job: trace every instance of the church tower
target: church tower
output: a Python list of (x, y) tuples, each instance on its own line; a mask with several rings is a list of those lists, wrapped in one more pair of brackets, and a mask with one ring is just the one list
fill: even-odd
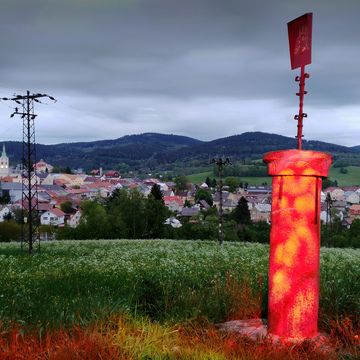
[(3, 178), (9, 176), (9, 160), (6, 154), (5, 147), (5, 145), (3, 145), (3, 150), (0, 159), (0, 178)]

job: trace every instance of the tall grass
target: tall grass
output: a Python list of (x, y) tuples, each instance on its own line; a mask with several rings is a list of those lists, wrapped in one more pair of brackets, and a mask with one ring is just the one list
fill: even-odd
[(144, 318), (135, 317), (128, 314), (118, 314), (102, 321), (94, 327), (85, 329), (80, 327), (75, 327), (66, 330), (62, 329), (53, 330), (44, 334), (40, 334), (32, 329), (25, 332), (21, 328), (1, 329), (0, 346), (0, 359), (73, 360), (114, 359), (125, 360), (145, 359), (168, 360), (177, 359), (200, 360), (217, 360), (254, 359), (261, 360), (340, 359), (351, 358), (350, 354), (356, 356), (356, 352), (347, 353), (346, 357), (339, 356), (336, 351), (326, 352), (310, 343), (283, 345), (274, 345), (267, 338), (257, 342), (240, 336), (235, 333), (222, 333), (211, 327), (205, 328), (197, 326), (183, 326), (176, 324), (172, 326), (162, 325)]
[(2, 264), (0, 272), (0, 315), (3, 321), (16, 321), (22, 324), (35, 325), (39, 324), (46, 328), (53, 326), (70, 326), (74, 324), (84, 325), (95, 322), (104, 317), (121, 309), (135, 311), (160, 321), (182, 321), (186, 319), (205, 318), (213, 323), (227, 319), (231, 299), (226, 293), (228, 287), (223, 287), (229, 277), (244, 279), (255, 293), (259, 288), (259, 275), (263, 279), (267, 279), (268, 251), (267, 246), (244, 244), (227, 244), (220, 248), (215, 242), (165, 241), (124, 241), (74, 241), (45, 243), (40, 254), (32, 256), (20, 254), (16, 244), (0, 246), (0, 260)]
[[(268, 245), (241, 243), (226, 243), (220, 248), (216, 242), (159, 240), (153, 241), (114, 240), (110, 241), (69, 241), (44, 243), (40, 254), (30, 255), (20, 253), (20, 244), (0, 244), (0, 330), (4, 335), (2, 349), (7, 349), (12, 343), (14, 336), (25, 344), (30, 342), (26, 331), (36, 333), (40, 344), (47, 335), (56, 340), (60, 330), (68, 338), (80, 343), (89, 336), (100, 336), (100, 341), (93, 344), (112, 356), (120, 349), (120, 354), (132, 354), (133, 358), (179, 358), (179, 352), (188, 359), (204, 358), (217, 359), (248, 358), (264, 359), (279, 358), (280, 349), (270, 357), (272, 347), (267, 342), (257, 346), (256, 357), (248, 357), (251, 343), (232, 335), (222, 335), (213, 330), (215, 324), (229, 320), (259, 317), (267, 318)], [(321, 285), (319, 327), (333, 337), (341, 340), (338, 346), (350, 349), (351, 355), (360, 354), (360, 250), (322, 248), (321, 253)], [(310, 358), (316, 358), (317, 351), (302, 346), (282, 358), (300, 359), (303, 352)], [(135, 352), (137, 341), (141, 341), (143, 353)], [(126, 349), (120, 345), (124, 342), (135, 345)], [(221, 344), (221, 351), (216, 350), (216, 343)]]

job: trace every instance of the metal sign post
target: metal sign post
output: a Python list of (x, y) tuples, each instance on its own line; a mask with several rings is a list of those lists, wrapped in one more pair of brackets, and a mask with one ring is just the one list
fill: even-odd
[(309, 78), (309, 74), (305, 73), (305, 65), (311, 64), (311, 54), (312, 32), (312, 13), (308, 13), (288, 23), (288, 30), (291, 65), (292, 70), (301, 67), (301, 72), (300, 77), (296, 75), (295, 81), (299, 83), (299, 92), (295, 95), (299, 96), (299, 114), (294, 117), (298, 122), (297, 140), (297, 149), (301, 151), (302, 145), (302, 140), (303, 118), (307, 118), (307, 114), (303, 112), (303, 103), (304, 95), (308, 93), (305, 90), (305, 79)]

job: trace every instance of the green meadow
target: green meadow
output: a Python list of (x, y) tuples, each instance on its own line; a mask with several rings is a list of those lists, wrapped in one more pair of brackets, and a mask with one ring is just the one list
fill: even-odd
[[(329, 172), (329, 179), (333, 181), (337, 181), (339, 187), (348, 186), (360, 186), (360, 167), (352, 166), (346, 167), (347, 173), (345, 174), (340, 172), (340, 168), (335, 168), (331, 165)], [(212, 171), (190, 175), (188, 177), (193, 184), (199, 184), (205, 181), (208, 176), (211, 179), (215, 178), (218, 182), (218, 177), (214, 175), (215, 174)], [(272, 181), (271, 177), (269, 176), (267, 177), (242, 177), (241, 180), (246, 182), (251, 185), (261, 185), (267, 182), (267, 185), (271, 185)]]
[[(252, 344), (234, 336), (230, 343), (227, 335), (216, 333), (216, 324), (236, 319), (267, 318), (268, 268), (269, 246), (255, 243), (225, 243), (220, 247), (216, 242), (204, 241), (144, 240), (91, 240), (85, 241), (57, 241), (42, 243), (40, 254), (28, 255), (20, 252), (20, 243), (0, 243), (0, 329), (3, 335), (12, 329), (22, 329), (20, 334), (29, 329), (43, 335), (57, 329), (96, 329), (97, 334), (102, 338), (116, 333), (116, 346), (119, 350), (127, 341), (135, 344), (130, 359), (285, 359), (320, 358), (317, 350), (306, 347), (293, 348), (275, 353), (271, 343)], [(360, 356), (360, 280), (360, 250), (350, 249), (329, 249), (321, 248), (321, 280), (319, 329), (327, 334), (336, 343), (336, 351), (324, 358), (340, 358), (341, 350)], [(171, 334), (171, 347), (183, 346), (183, 357), (176, 351), (165, 356), (162, 347), (164, 334)], [(148, 357), (135, 354), (140, 345), (147, 350)], [(227, 346), (228, 352), (220, 354), (216, 341)], [(199, 344), (202, 350), (194, 355), (189, 355)], [(151, 331), (154, 338), (150, 341), (145, 335), (145, 331)], [(206, 334), (213, 334), (211, 340)]]

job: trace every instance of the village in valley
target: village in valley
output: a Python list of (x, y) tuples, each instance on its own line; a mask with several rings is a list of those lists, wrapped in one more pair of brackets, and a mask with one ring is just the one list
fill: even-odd
[[(203, 209), (207, 209), (213, 206), (220, 209), (220, 197), (219, 186), (212, 187), (205, 182), (198, 184), (187, 183), (187, 190), (176, 191), (175, 182), (163, 182), (159, 179), (155, 178), (140, 179), (135, 177), (122, 177), (118, 171), (108, 171), (104, 172), (100, 169), (91, 171), (91, 174), (77, 173), (78, 174), (53, 173), (53, 166), (41, 160), (35, 164), (33, 180), (36, 184), (38, 208), (41, 225), (51, 225), (55, 227), (77, 227), (81, 219), (85, 220), (80, 206), (84, 200), (105, 199), (109, 197), (115, 189), (131, 189), (135, 188), (146, 197), (151, 191), (154, 184), (158, 185), (162, 193), (165, 206), (175, 215), (168, 224), (175, 227), (181, 226), (181, 219), (186, 218), (190, 219), (195, 216)], [(320, 217), (324, 224), (332, 221), (331, 216), (339, 218), (345, 228), (349, 228), (353, 220), (360, 217), (360, 186), (342, 187), (328, 187), (321, 192), (321, 212)], [(271, 186), (264, 185), (260, 186), (249, 185), (244, 189), (240, 187), (233, 192), (229, 192), (227, 186), (223, 186), (222, 195), (222, 209), (225, 214), (233, 211), (238, 206), (240, 198), (245, 198), (249, 209), (251, 221), (255, 223), (262, 221), (271, 223)], [(23, 179), (19, 168), (10, 168), (4, 145), (0, 159), (0, 174), (1, 196), (7, 200), (0, 207), (0, 222), (4, 221), (8, 214), (27, 206), (22, 200), (23, 184), (27, 186), (27, 179)], [(211, 192), (212, 201), (196, 200), (196, 193), (201, 189)], [(71, 204), (67, 212), (63, 211), (62, 203)], [(331, 212), (329, 212), (329, 198), (331, 202)]]

